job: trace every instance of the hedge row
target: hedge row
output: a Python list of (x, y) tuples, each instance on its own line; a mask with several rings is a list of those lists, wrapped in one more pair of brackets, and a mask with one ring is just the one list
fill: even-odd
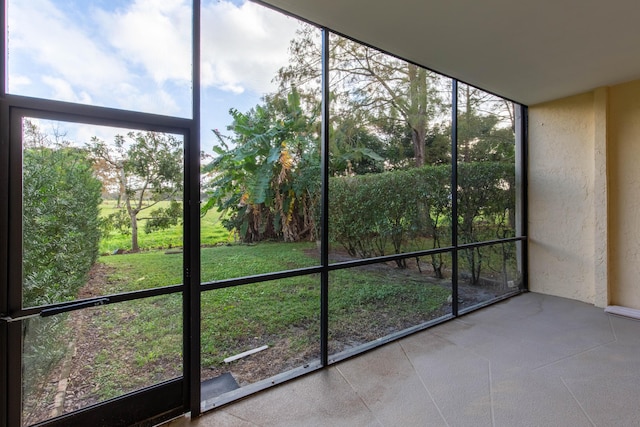
[[(424, 246), (419, 244), (420, 239), (432, 239), (433, 247), (438, 247), (442, 239), (450, 234), (451, 214), (451, 167), (447, 165), (437, 166), (427, 166), (409, 170), (357, 176), (335, 177), (330, 180), (330, 238), (340, 244), (353, 256), (367, 257), (406, 252)], [(513, 228), (512, 220), (515, 192), (515, 176), (513, 164), (495, 162), (461, 163), (458, 168), (458, 213), (459, 235), (462, 243), (506, 236)]]
[[(23, 305), (27, 307), (65, 301), (75, 298), (80, 287), (86, 283), (87, 275), (97, 256), (100, 236), (98, 218), (102, 184), (93, 175), (92, 168), (83, 151), (71, 148), (32, 148), (25, 150), (23, 157)], [(35, 318), (23, 323), (23, 370), (25, 402), (33, 402), (42, 388), (49, 372), (64, 355), (68, 347), (60, 337), (67, 333), (65, 326), (66, 314), (45, 318)]]
[(26, 307), (74, 299), (79, 288), (86, 282), (86, 276), (97, 256), (100, 236), (99, 225), (99, 208), (102, 184), (93, 175), (91, 165), (81, 150), (70, 148), (51, 149), (47, 148), (25, 149), (23, 160), (23, 301)]

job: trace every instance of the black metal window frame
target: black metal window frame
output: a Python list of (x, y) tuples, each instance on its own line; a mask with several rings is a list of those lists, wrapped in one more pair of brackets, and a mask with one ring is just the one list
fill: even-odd
[[(322, 33), (322, 56), (321, 239), (320, 264), (316, 266), (204, 283), (200, 283), (200, 174), (200, 31), (200, 0), (193, 0), (192, 52), (192, 118), (188, 119), (6, 94), (6, 64), (0, 70), (0, 201), (16, 200), (16, 181), (21, 179), (21, 166), (13, 162), (20, 148), (15, 141), (16, 124), (25, 116), (73, 122), (180, 133), (185, 136), (185, 195), (183, 284), (141, 291), (106, 296), (108, 304), (179, 292), (183, 294), (183, 338), (184, 362), (182, 379), (150, 387), (148, 391), (157, 391), (138, 415), (141, 419), (169, 411), (168, 416), (190, 411), (194, 418), (205, 410), (222, 405), (260, 390), (325, 367), (407, 335), (527, 290), (527, 106), (515, 103), (519, 117), (516, 133), (516, 174), (519, 181), (519, 231), (516, 237), (460, 245), (457, 240), (457, 222), (452, 221), (452, 245), (442, 248), (336, 263), (329, 263), (329, 191), (329, 41), (331, 33), (359, 41), (258, 1), (262, 5), (316, 26)], [(201, 293), (229, 287), (246, 285), (311, 274), (320, 274), (320, 360), (304, 369), (297, 369), (283, 374), (266, 384), (244, 387), (240, 393), (218, 399), (213, 405), (202, 405), (200, 387), (200, 311)], [(329, 274), (333, 271), (390, 261), (429, 255), (439, 253), (452, 253), (452, 315), (419, 325), (338, 355), (328, 355), (329, 323)], [(20, 371), (20, 323), (23, 318), (40, 315), (42, 307), (21, 308), (21, 296), (13, 291), (21, 274), (15, 266), (21, 264), (21, 244), (18, 240), (19, 231), (10, 228), (21, 215), (21, 208), (2, 202), (0, 206), (0, 278), (0, 404), (0, 427), (16, 425), (20, 423), (20, 377), (15, 373)], [(463, 310), (458, 308), (458, 275), (457, 254), (459, 250), (510, 242), (519, 244), (523, 289)], [(135, 392), (118, 399), (48, 421), (45, 425), (63, 425), (101, 419), (114, 421), (119, 408), (124, 411), (140, 405)], [(452, 110), (451, 160), (452, 217), (457, 216), (457, 122), (458, 80), (452, 78)], [(83, 308), (82, 304), (92, 304), (92, 299), (49, 305), (48, 310), (68, 311)], [(2, 11), (0, 25), (6, 35), (6, 0), (0, 0)], [(7, 51), (6, 37), (0, 38), (0, 52), (5, 60)], [(179, 407), (167, 395), (177, 393), (182, 396)]]

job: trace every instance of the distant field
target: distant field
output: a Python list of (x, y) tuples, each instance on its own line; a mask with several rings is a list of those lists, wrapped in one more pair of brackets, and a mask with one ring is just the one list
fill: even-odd
[[(139, 222), (139, 245), (142, 250), (147, 249), (183, 247), (183, 233), (182, 224), (148, 234), (144, 232), (145, 219)], [(224, 243), (233, 241), (233, 235), (223, 227), (220, 221), (220, 213), (211, 209), (201, 220), (200, 225), (202, 245), (214, 245), (220, 243)], [(107, 254), (112, 253), (120, 249), (125, 250), (131, 249), (131, 236), (122, 234), (118, 231), (112, 231), (107, 235), (103, 236), (99, 249), (101, 254)], [(101, 216), (106, 217), (112, 213), (116, 212), (116, 201), (112, 200), (105, 200), (101, 205)], [(154, 208), (167, 207), (170, 202), (160, 202), (153, 208), (147, 211), (141, 212), (140, 217), (147, 217)]]

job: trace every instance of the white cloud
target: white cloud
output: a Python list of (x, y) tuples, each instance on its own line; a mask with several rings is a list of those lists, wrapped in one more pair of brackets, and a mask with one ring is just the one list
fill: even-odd
[[(172, 63), (159, 64), (152, 56), (162, 49), (149, 46), (150, 54), (141, 60), (137, 54), (142, 48), (123, 48), (125, 38), (130, 38), (131, 44), (142, 38), (136, 33), (142, 27), (154, 38), (157, 32), (172, 31), (166, 28), (158, 29), (158, 15), (168, 11), (167, 7), (183, 2), (155, 2), (139, 2), (131, 5), (129, 9), (140, 12), (138, 3), (149, 3), (141, 12), (147, 12), (152, 21), (144, 22), (130, 19), (128, 12), (108, 12), (92, 10), (89, 4), (81, 9), (73, 9), (68, 2), (65, 8), (51, 0), (32, 0), (28, 2), (13, 0), (9, 5), (9, 92), (18, 94), (142, 111), (170, 115), (186, 115), (190, 113), (191, 105), (179, 105), (162, 82), (173, 78), (174, 90), (182, 84), (182, 93), (176, 95), (176, 99), (189, 98), (190, 78), (185, 86), (184, 72), (174, 73), (175, 67)], [(108, 32), (94, 21), (100, 17), (105, 20), (107, 15), (111, 16), (110, 22), (124, 21), (123, 25)], [(122, 36), (112, 43), (113, 30)], [(164, 49), (165, 40), (160, 40), (157, 45)], [(177, 50), (189, 52), (190, 45)], [(127, 33), (126, 27), (134, 28)], [(164, 50), (165, 56), (172, 57)], [(185, 66), (190, 69), (190, 61)], [(171, 32), (165, 38), (171, 38)]]
[(83, 91), (79, 93), (76, 93), (69, 82), (60, 78), (49, 76), (43, 76), (42, 81), (52, 89), (53, 96), (58, 100), (72, 102), (89, 104), (91, 101), (91, 97), (87, 92)]
[(245, 90), (251, 90), (262, 94), (274, 89), (272, 81), (278, 69), (287, 64), (289, 43), (298, 27), (298, 21), (259, 5), (249, 2), (238, 6), (230, 2), (212, 2), (203, 6), (202, 15), (202, 81), (204, 86), (212, 86), (235, 93), (241, 93)]
[(128, 78), (127, 66), (116, 56), (112, 55), (85, 34), (79, 25), (67, 17), (48, 0), (31, 0), (27, 2), (12, 1), (9, 8), (9, 30), (10, 64), (12, 51), (15, 51), (24, 56), (28, 55), (33, 61), (40, 65), (41, 69), (28, 71), (34, 74), (55, 74), (72, 84), (81, 86), (92, 92), (100, 92), (105, 86)]
[[(182, 112), (180, 107), (173, 96), (161, 88), (156, 88), (152, 90), (145, 91), (141, 91), (134, 87), (124, 83), (120, 88), (121, 96), (121, 102), (129, 108), (134, 110), (143, 111), (158, 111), (168, 115)], [(191, 106), (185, 106), (188, 108)], [(184, 112), (189, 113), (190, 111)]]
[[(191, 63), (191, 2), (187, 0), (133, 0), (129, 2), (94, 2), (51, 0), (9, 0), (9, 91), (13, 93), (164, 114), (190, 116)], [(298, 27), (298, 21), (254, 3), (222, 0), (202, 0), (202, 90), (219, 90), (234, 94), (261, 95), (274, 89), (272, 81), (278, 69), (287, 64), (289, 43)], [(98, 4), (111, 5), (112, 10), (96, 9)]]
[(125, 10), (113, 12), (99, 11), (96, 16), (102, 30), (113, 47), (115, 47), (124, 60), (143, 66), (149, 75), (158, 83), (162, 83), (167, 80), (173, 80), (191, 83), (191, 33), (192, 11), (190, 6), (183, 0), (137, 0)]
[(10, 78), (11, 82), (10, 83), (11, 87), (20, 88), (20, 87), (29, 86), (32, 82), (30, 78), (26, 76), (22, 75), (11, 75)]

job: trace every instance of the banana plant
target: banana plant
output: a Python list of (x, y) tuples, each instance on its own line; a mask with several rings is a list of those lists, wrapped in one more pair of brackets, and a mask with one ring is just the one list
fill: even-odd
[(210, 183), (209, 199), (202, 209), (207, 210), (215, 207), (223, 213), (224, 223), (228, 229), (236, 231), (242, 241), (253, 242), (268, 239), (295, 241), (303, 239), (315, 239), (315, 214), (319, 196), (320, 171), (319, 166), (318, 125), (314, 114), (306, 114), (302, 105), (299, 92), (293, 87), (286, 97), (267, 97), (264, 102), (244, 114), (234, 109), (229, 110), (234, 122), (229, 126), (230, 136), (223, 135), (220, 131), (214, 130), (217, 143), (214, 148), (215, 158), (204, 170), (215, 177)]

